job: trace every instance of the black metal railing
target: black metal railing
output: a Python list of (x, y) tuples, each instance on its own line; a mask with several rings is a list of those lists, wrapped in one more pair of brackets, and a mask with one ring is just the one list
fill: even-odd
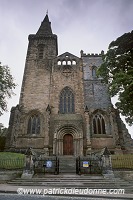
[(55, 174), (59, 174), (59, 159), (56, 155), (56, 159), (55, 170)]
[(57, 156), (48, 156), (44, 158), (36, 158), (32, 161), (34, 161), (34, 172), (37, 173), (48, 173), (59, 174), (59, 160)]
[(79, 174), (80, 176), (81, 172), (80, 160), (80, 156), (76, 158), (76, 174)]
[(100, 174), (102, 173), (101, 162), (101, 160), (97, 157), (91, 157), (93, 156), (87, 157), (80, 157), (80, 156), (76, 158), (76, 174)]

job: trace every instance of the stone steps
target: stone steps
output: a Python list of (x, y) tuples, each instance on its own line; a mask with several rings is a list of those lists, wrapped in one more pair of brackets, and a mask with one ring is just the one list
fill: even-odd
[(36, 177), (32, 177), (34, 178), (26, 180), (24, 179), (18, 178), (9, 182), (9, 184), (13, 185), (22, 186), (30, 186), (28, 187), (35, 186), (55, 188), (74, 188), (83, 189), (87, 188), (92, 189), (125, 189), (125, 193), (132, 193), (133, 195), (133, 187), (132, 183), (119, 179), (116, 179), (118, 178), (112, 180), (108, 179), (105, 179), (101, 176), (86, 176), (80, 175), (82, 176), (76, 175), (66, 175), (68, 174), (62, 175), (46, 175), (46, 177), (44, 177), (44, 173), (42, 178)]
[(76, 173), (76, 158), (73, 156), (59, 156), (59, 172), (62, 173)]

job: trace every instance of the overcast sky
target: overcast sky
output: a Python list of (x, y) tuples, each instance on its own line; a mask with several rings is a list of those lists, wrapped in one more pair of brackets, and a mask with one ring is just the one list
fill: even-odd
[[(15, 90), (16, 96), (8, 100), (8, 112), (1, 116), (0, 121), (2, 123), (7, 127), (8, 125), (11, 107), (17, 105), (19, 101), (20, 92), (24, 68), (27, 49), (28, 43), (28, 35), (36, 33), (40, 25), (46, 14), (48, 8), (48, 12), (49, 18), (51, 22), (53, 33), (57, 34), (58, 38), (58, 49), (59, 55), (67, 51), (79, 57), (81, 48), (85, 53), (100, 53), (102, 49), (106, 52), (108, 48), (109, 43), (126, 32), (130, 32), (133, 28), (133, 0), (0, 0), (0, 60), (3, 65), (8, 65), (15, 80), (18, 85)], [(133, 128), (126, 125), (133, 139)]]

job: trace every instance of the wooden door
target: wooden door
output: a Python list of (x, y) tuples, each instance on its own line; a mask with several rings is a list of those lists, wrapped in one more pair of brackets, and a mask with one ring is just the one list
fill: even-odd
[(70, 134), (66, 134), (65, 136), (64, 134), (63, 141), (63, 155), (73, 155), (73, 136)]

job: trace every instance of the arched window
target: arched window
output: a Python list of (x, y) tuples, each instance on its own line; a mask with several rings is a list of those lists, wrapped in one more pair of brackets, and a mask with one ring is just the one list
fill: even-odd
[(70, 88), (69, 87), (65, 87), (62, 91), (60, 95), (60, 100), (59, 107), (60, 113), (74, 113), (74, 95)]
[(67, 65), (71, 65), (71, 61), (69, 61), (71, 60), (67, 61)]
[(72, 65), (76, 65), (76, 61), (74, 59), (72, 62)]
[(61, 61), (58, 61), (58, 65), (61, 65)]
[(29, 119), (28, 123), (28, 127), (27, 132), (29, 134), (39, 134), (40, 132), (40, 117), (37, 115), (32, 115)]
[(93, 66), (92, 69), (92, 77), (96, 77), (96, 66)]
[(105, 124), (104, 119), (102, 116), (103, 115), (97, 114), (96, 114), (93, 119), (93, 128), (94, 134), (106, 134), (105, 128)]
[(64, 60), (62, 63), (62, 65), (66, 65), (66, 61)]
[(44, 46), (43, 45), (39, 45), (38, 50), (38, 55), (39, 59), (42, 59), (43, 57), (44, 50)]

